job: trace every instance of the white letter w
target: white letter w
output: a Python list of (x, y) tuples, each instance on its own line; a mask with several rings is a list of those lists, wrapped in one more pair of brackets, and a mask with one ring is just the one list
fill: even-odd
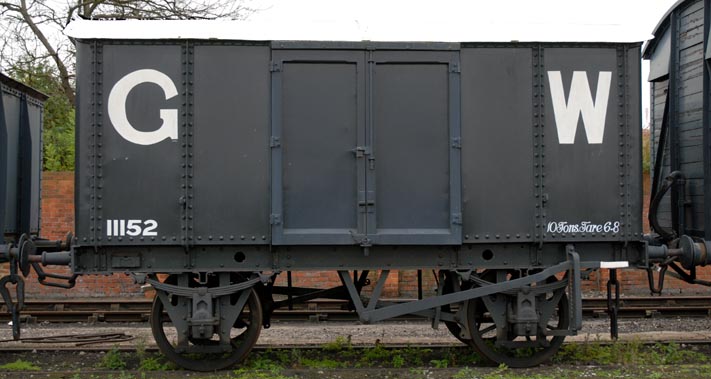
[(583, 123), (589, 144), (601, 144), (603, 139), (607, 107), (611, 81), (611, 71), (603, 71), (599, 72), (595, 103), (593, 99), (586, 71), (574, 71), (568, 99), (566, 103), (561, 75), (561, 71), (549, 71), (548, 74), (554, 113), (560, 144), (574, 144), (579, 116), (582, 112)]

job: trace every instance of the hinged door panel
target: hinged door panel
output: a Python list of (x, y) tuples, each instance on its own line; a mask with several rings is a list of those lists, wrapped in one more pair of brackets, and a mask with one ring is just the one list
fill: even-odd
[(360, 244), (365, 230), (363, 213), (367, 202), (359, 188), (364, 188), (364, 160), (369, 151), (364, 145), (364, 53), (353, 51), (313, 51), (286, 50), (274, 51), (272, 66), (272, 219), (273, 244)]
[(459, 83), (458, 52), (410, 51), (375, 51), (369, 60), (370, 86), (369, 139), (373, 148), (367, 169), (367, 193), (375, 193), (367, 224), (369, 237), (375, 244), (459, 244), (461, 240), (460, 182)]

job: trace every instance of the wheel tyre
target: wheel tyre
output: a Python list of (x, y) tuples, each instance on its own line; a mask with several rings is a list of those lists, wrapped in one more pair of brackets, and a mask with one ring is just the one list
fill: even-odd
[[(155, 295), (151, 311), (150, 324), (155, 341), (162, 354), (178, 365), (186, 369), (196, 371), (213, 371), (227, 368), (244, 360), (255, 344), (261, 331), (262, 321), (262, 311), (259, 299), (255, 290), (249, 288), (250, 295), (246, 304), (249, 308), (249, 319), (247, 323), (247, 328), (242, 334), (231, 339), (232, 351), (224, 354), (200, 354), (196, 357), (190, 356), (195, 354), (188, 354), (178, 353), (168, 339), (163, 328), (163, 304), (159, 296)], [(206, 341), (193, 344), (197, 345), (205, 345), (214, 344), (214, 341)]]
[[(471, 341), (474, 348), (482, 357), (495, 364), (503, 364), (513, 368), (523, 368), (537, 366), (549, 360), (557, 352), (564, 341), (565, 336), (555, 336), (551, 337), (547, 346), (538, 348), (533, 348), (535, 351), (528, 351), (521, 349), (515, 349), (499, 348), (495, 347), (496, 337), (484, 337), (481, 333), (481, 321), (486, 311), (485, 304), (481, 299), (471, 299), (468, 304), (468, 312), (467, 319), (468, 325), (472, 339)], [(567, 295), (563, 293), (557, 305), (557, 309), (558, 323), (554, 329), (567, 329), (570, 321), (570, 310)]]

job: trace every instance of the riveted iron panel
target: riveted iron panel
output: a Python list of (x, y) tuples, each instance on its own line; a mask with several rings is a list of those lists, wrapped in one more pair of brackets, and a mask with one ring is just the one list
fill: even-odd
[[(456, 268), (491, 267), (517, 262), (538, 267), (549, 260), (541, 244), (551, 242), (563, 256), (565, 243), (638, 241), (641, 236), (641, 192), (638, 46), (629, 44), (468, 44), (463, 48), (429, 49), (430, 45), (362, 43), (339, 48), (328, 44), (250, 43), (242, 41), (96, 41), (78, 41), (77, 230), (79, 239), (77, 269), (82, 272), (119, 271), (128, 267), (151, 271), (202, 270), (307, 269), (333, 267), (348, 269), (376, 264)], [(591, 232), (556, 230), (559, 224), (592, 227)], [(440, 257), (434, 261), (402, 255), (422, 253)], [(372, 255), (388, 250), (387, 261)], [(122, 257), (135, 257), (140, 248), (140, 260), (124, 261)], [(166, 263), (161, 262), (172, 254), (181, 256)], [(609, 230), (597, 233), (597, 224)], [(608, 254), (622, 255), (622, 248)]]
[[(184, 46), (168, 44), (153, 45), (112, 44), (104, 45), (99, 64), (100, 93), (95, 96), (100, 101), (98, 118), (94, 123), (95, 142), (95, 179), (93, 189), (96, 206), (93, 226), (98, 244), (186, 244), (187, 235), (183, 213), (190, 204), (183, 186), (187, 183), (186, 176), (191, 174), (186, 165), (185, 152), (188, 139), (186, 122), (185, 69)], [(146, 133), (163, 131), (167, 134), (158, 138), (129, 135), (130, 129)]]
[(78, 244), (94, 243), (93, 219), (94, 197), (92, 188), (95, 177), (95, 161), (93, 157), (95, 133), (94, 126), (94, 120), (97, 116), (95, 95), (96, 81), (98, 74), (96, 70), (96, 56), (97, 42), (76, 42), (77, 52), (76, 110), (75, 145), (75, 190), (74, 194), (75, 206), (75, 234)]
[(268, 70), (270, 54), (268, 46), (210, 45), (197, 45), (195, 50), (193, 98), (194, 118), (194, 138), (193, 219), (195, 244), (264, 244), (269, 243), (269, 146), (269, 87), (270, 79)]
[(22, 158), (27, 160), (25, 169), (28, 176), (26, 180), (30, 183), (25, 183), (26, 189), (30, 191), (23, 193), (20, 197), (21, 201), (29, 205), (26, 215), (21, 218), (26, 224), (24, 231), (29, 230), (30, 234), (38, 235), (40, 231), (41, 189), (42, 153), (42, 143), (43, 107), (40, 103), (27, 101), (27, 118), (28, 134), (25, 139), (24, 143), (26, 147), (26, 151), (30, 155)]
[(6, 178), (3, 184), (6, 188), (5, 217), (5, 228), (4, 232), (8, 234), (17, 232), (18, 228), (18, 220), (17, 216), (18, 208), (17, 196), (18, 174), (18, 163), (19, 149), (20, 113), (21, 101), (19, 97), (13, 93), (7, 92), (3, 87), (2, 96), (2, 100), (4, 104), (7, 142), (7, 163)]
[(365, 94), (364, 53), (355, 51), (276, 51), (273, 58), (272, 116), (272, 219), (274, 244), (357, 244), (364, 232), (363, 216), (359, 202), (359, 195), (363, 187), (363, 159), (366, 154), (364, 142), (364, 98)]
[(612, 46), (608, 48), (546, 48), (542, 53), (546, 93), (544, 108), (545, 120), (542, 152), (545, 156), (540, 169), (544, 176), (541, 185), (543, 205), (540, 226), (546, 240), (574, 240), (579, 241), (639, 239), (641, 231), (638, 217), (632, 218), (632, 209), (638, 212), (641, 202), (638, 191), (641, 174), (640, 164), (639, 103), (631, 100), (638, 95), (638, 48), (631, 52), (622, 47)]
[(533, 130), (532, 125), (533, 101), (533, 49), (526, 47), (516, 48), (502, 47), (462, 48), (462, 182), (463, 230), (465, 243), (516, 242), (532, 240), (535, 203), (533, 189)]
[(369, 239), (378, 244), (461, 244), (461, 230), (459, 144), (460, 109), (459, 76), (459, 53), (437, 52), (374, 51), (370, 57), (371, 89), (369, 102), (372, 106), (369, 133), (373, 148), (373, 155), (368, 165), (369, 191), (375, 193), (373, 208), (376, 216), (368, 219)]
[(35, 235), (39, 234), (41, 173), (42, 163), (42, 155), (41, 139), (43, 116), (43, 102), (47, 97), (26, 86), (2, 75), (0, 85), (0, 100), (3, 104), (0, 110), (3, 114), (0, 129), (0, 146), (3, 150), (0, 162), (3, 166), (0, 186), (4, 187), (0, 194), (3, 198), (3, 223), (0, 233), (12, 235), (16, 238), (23, 233)]

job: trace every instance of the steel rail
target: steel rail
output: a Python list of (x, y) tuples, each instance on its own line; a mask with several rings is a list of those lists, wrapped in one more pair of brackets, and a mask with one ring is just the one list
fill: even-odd
[[(27, 300), (21, 318), (26, 321), (67, 323), (78, 322), (146, 322), (149, 316), (152, 299), (131, 299), (107, 300), (102, 299), (78, 300)], [(657, 296), (653, 297), (624, 297), (620, 299), (620, 317), (689, 316), (711, 316), (711, 296)], [(354, 310), (348, 310), (348, 301), (319, 299), (296, 305), (293, 310), (279, 309), (275, 311), (272, 318), (276, 320), (304, 320), (319, 321), (328, 320), (337, 321), (358, 319)], [(603, 297), (589, 297), (583, 299), (583, 312), (588, 317), (607, 317), (607, 299)], [(9, 321), (10, 317), (5, 306), (0, 306), (0, 321)], [(399, 319), (419, 319), (419, 316), (404, 316)], [(404, 302), (409, 300), (398, 299), (391, 302)]]

